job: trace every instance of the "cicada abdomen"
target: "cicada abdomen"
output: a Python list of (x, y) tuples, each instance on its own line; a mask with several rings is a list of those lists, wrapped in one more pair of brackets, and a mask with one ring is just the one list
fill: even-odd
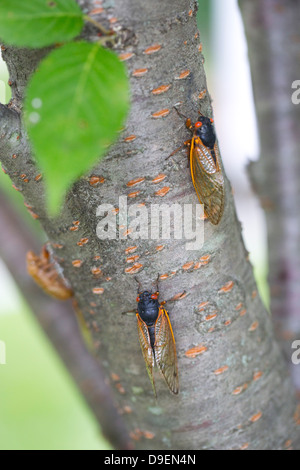
[(50, 254), (46, 246), (44, 245), (40, 256), (36, 255), (33, 251), (29, 251), (26, 256), (27, 270), (37, 284), (43, 289), (45, 293), (60, 300), (67, 300), (73, 296), (73, 290), (66, 284), (65, 280), (61, 277), (56, 269), (55, 264), (51, 262)]
[(170, 321), (167, 310), (158, 301), (158, 292), (153, 293), (146, 291), (139, 293), (137, 298), (138, 308), (136, 313), (139, 339), (148, 374), (156, 397), (156, 391), (153, 373), (155, 363), (163, 376), (171, 392), (177, 394), (179, 390), (178, 373), (177, 358), (175, 341)]

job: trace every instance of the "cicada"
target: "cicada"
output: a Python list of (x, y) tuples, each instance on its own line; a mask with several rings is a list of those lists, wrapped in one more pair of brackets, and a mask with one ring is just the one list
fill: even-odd
[(167, 310), (163, 306), (165, 302), (160, 304), (158, 300), (159, 294), (158, 290), (154, 293), (147, 291), (138, 293), (137, 301), (138, 303), (136, 316), (137, 318), (138, 336), (149, 377), (154, 391), (155, 397), (157, 397), (153, 373), (155, 363), (162, 374), (171, 392), (177, 395), (179, 390), (178, 371), (176, 348), (175, 341), (172, 328)]
[(50, 254), (46, 246), (44, 244), (40, 256), (36, 255), (33, 251), (29, 251), (26, 256), (27, 270), (37, 284), (43, 289), (45, 293), (60, 300), (67, 300), (73, 296), (73, 292), (71, 288), (67, 286), (66, 282), (59, 274), (54, 264), (51, 260)]
[[(193, 133), (192, 139), (184, 143), (190, 146), (189, 159), (192, 180), (199, 200), (204, 207), (204, 213), (211, 223), (216, 225), (220, 222), (224, 209), (225, 197), (224, 178), (222, 172), (220, 153), (213, 124), (213, 119), (200, 115), (198, 120), (193, 127), (190, 119), (186, 119), (186, 125)], [(175, 109), (180, 116), (184, 116), (179, 112), (175, 106)], [(180, 149), (176, 149), (171, 155), (172, 155)]]
[(220, 221), (223, 213), (225, 197), (224, 186), (224, 179), (221, 166), (219, 149), (213, 125), (213, 120), (204, 116), (200, 116), (194, 126), (191, 126), (190, 120), (187, 121), (187, 126), (193, 130), (193, 135), (190, 146), (190, 167), (193, 184), (199, 200), (204, 206), (204, 213), (213, 225), (217, 225)]

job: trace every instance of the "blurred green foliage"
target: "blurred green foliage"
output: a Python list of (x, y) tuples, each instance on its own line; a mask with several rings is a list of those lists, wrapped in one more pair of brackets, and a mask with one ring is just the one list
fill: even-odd
[(201, 40), (204, 44), (204, 45), (208, 47), (211, 34), (211, 28), (212, 6), (212, 2), (209, 0), (198, 0), (199, 7), (197, 17), (197, 21), (199, 29), (201, 33)]
[(101, 436), (94, 418), (84, 402), (61, 362), (54, 352), (51, 346), (25, 306), (20, 303), (15, 312), (6, 313), (1, 307), (0, 314), (0, 340), (5, 342), (6, 348), (6, 365), (0, 365), (1, 398), (0, 403), (0, 450), (70, 450), (109, 449), (108, 445)]
[(1, 38), (5, 43), (21, 47), (25, 47), (38, 48), (48, 46), (56, 43), (68, 41), (79, 35), (84, 23), (83, 14), (79, 6), (75, 0), (60, 0), (50, 1), (32, 0), (28, 1), (20, 0), (1, 0), (0, 5), (0, 22)]
[(213, 6), (211, 0), (198, 0), (199, 7), (197, 17), (197, 22), (200, 33), (200, 37), (203, 48), (203, 53), (205, 60), (205, 65), (206, 73), (208, 76), (208, 81), (211, 69), (211, 65), (213, 60), (213, 50), (212, 43), (213, 35), (212, 28)]
[(270, 312), (270, 291), (268, 281), (268, 263), (262, 259), (261, 262), (256, 262), (256, 263), (253, 267), (254, 275), (257, 285), (258, 290), (264, 305), (265, 305), (266, 309)]
[(0, 170), (0, 187), (9, 200), (13, 205), (20, 218), (25, 225), (32, 231), (41, 242), (45, 242), (46, 238), (44, 233), (40, 226), (39, 222), (33, 219), (32, 217), (26, 209), (24, 205), (24, 199), (21, 193), (13, 189), (11, 179)]

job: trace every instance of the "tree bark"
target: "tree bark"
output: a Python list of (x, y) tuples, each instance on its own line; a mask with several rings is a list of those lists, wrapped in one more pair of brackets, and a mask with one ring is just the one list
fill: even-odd
[[(292, 84), (298, 77), (300, 2), (293, 0), (285, 1), (281, 0), (277, 1), (271, 0), (256, 1), (239, 0), (247, 36), (255, 99), (260, 132), (261, 156), (259, 161), (251, 163), (249, 170), (253, 185), (261, 200), (262, 206), (265, 210), (268, 231), (269, 265), (269, 277), (271, 296), (271, 307), (275, 322), (277, 332), (284, 346), (290, 366), (291, 346), (293, 339), (299, 339), (300, 331), (300, 296), (298, 287), (300, 280), (300, 215), (299, 211), (300, 197), (300, 163), (299, 159), (300, 107), (292, 103)], [(293, 373), (298, 388), (300, 389), (300, 379), (299, 368), (295, 367)]]
[[(259, 297), (237, 220), (230, 185), (226, 179), (226, 201), (224, 215), (218, 227), (205, 222), (203, 247), (197, 251), (188, 251), (185, 247), (186, 240), (99, 240), (96, 235), (96, 208), (101, 202), (119, 206), (118, 196), (127, 195), (132, 203), (144, 204), (148, 210), (151, 204), (197, 203), (184, 151), (167, 160), (168, 155), (189, 138), (189, 132), (172, 107), (177, 106), (181, 112), (196, 121), (199, 109), (204, 115), (211, 116), (212, 112), (203, 65), (200, 40), (196, 24), (197, 3), (193, 0), (172, 0), (145, 2), (138, 0), (116, 0), (113, 7), (105, 8), (98, 21), (111, 20), (119, 35), (117, 51), (126, 60), (131, 83), (132, 105), (127, 124), (120, 138), (100, 164), (74, 185), (69, 194), (60, 218), (54, 221), (49, 219), (44, 208), (43, 182), (34, 180), (39, 173), (31, 156), (25, 132), (20, 125), (17, 113), (3, 108), (0, 158), (5, 169), (40, 221), (52, 244), (55, 255), (74, 291), (76, 299), (94, 339), (95, 351), (106, 370), (112, 391), (138, 449), (282, 449), (291, 445), (298, 449), (300, 434), (295, 422), (296, 402), (280, 349), (274, 338), (272, 322)], [(161, 300), (167, 300), (177, 295), (180, 300), (167, 304), (176, 340), (179, 365), (180, 394), (171, 397), (164, 382), (157, 377), (158, 401), (155, 401), (138, 342), (135, 317), (121, 313), (135, 308), (136, 274), (145, 289), (150, 288), (158, 273), (162, 275), (160, 284)], [(16, 73), (22, 60), (24, 83), (40, 59), (41, 53), (7, 47), (4, 56), (19, 94), (14, 94), (13, 107), (18, 110), (24, 84)], [(87, 13), (100, 5), (92, 0), (79, 2)], [(132, 246), (137, 246), (133, 254), (139, 257), (132, 265), (128, 256)], [(87, 26), (84, 36), (93, 40), (95, 31)], [(74, 220), (80, 222), (77, 230), (72, 229)], [(99, 176), (96, 186), (89, 176)], [(26, 173), (28, 182), (19, 177)]]

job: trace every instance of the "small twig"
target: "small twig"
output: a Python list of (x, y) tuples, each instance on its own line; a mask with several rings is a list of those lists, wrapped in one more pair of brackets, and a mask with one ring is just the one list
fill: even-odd
[(104, 36), (111, 36), (115, 33), (111, 30), (108, 30), (102, 26), (102, 25), (92, 18), (85, 14), (84, 19), (94, 25), (103, 35)]

